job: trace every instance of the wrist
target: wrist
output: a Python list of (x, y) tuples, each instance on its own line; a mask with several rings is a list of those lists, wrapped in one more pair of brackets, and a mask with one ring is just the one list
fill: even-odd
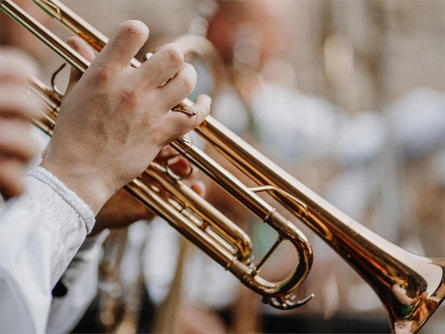
[(44, 158), (40, 165), (42, 167), (46, 169), (59, 179), (66, 187), (72, 191), (88, 205), (95, 216), (108, 199), (112, 196), (113, 192), (110, 185), (106, 182), (106, 178), (104, 174), (78, 166), (68, 166), (64, 163), (60, 164), (55, 161)]

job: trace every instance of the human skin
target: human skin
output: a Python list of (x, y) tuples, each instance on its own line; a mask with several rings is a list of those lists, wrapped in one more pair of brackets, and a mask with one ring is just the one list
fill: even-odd
[(7, 48), (1, 48), (0, 51), (0, 192), (5, 200), (23, 193), (24, 189), (23, 176), (29, 163), (38, 153), (38, 147), (31, 135), (31, 120), (35, 115), (35, 101), (28, 95), (27, 91), (29, 75), (36, 72), (36, 67), (32, 60), (17, 49)]
[[(152, 211), (124, 189), (119, 189), (104, 205), (96, 216), (96, 222), (90, 236), (96, 235), (105, 229), (121, 228), (140, 220), (149, 220), (153, 219), (155, 215)], [(167, 145), (161, 149), (154, 161), (162, 165), (168, 164), (171, 171), (177, 176), (190, 182), (192, 181), (191, 188), (196, 191), (199, 195), (204, 196), (205, 188), (201, 181), (193, 180), (193, 173), (191, 173), (191, 164), (183, 157), (178, 155), (178, 152), (174, 150), (171, 146)], [(84, 41), (77, 37), (72, 37), (67, 40), (68, 44), (81, 55), (91, 62), (95, 59), (95, 54), (90, 46)], [(82, 76), (82, 73), (74, 68), (71, 69), (69, 84), (65, 95), (69, 95)]]
[(182, 51), (175, 44), (168, 44), (159, 48), (151, 58), (140, 67), (136, 69), (129, 66), (130, 61), (148, 39), (149, 29), (140, 21), (126, 21), (119, 26), (109, 42), (72, 89), (62, 104), (53, 138), (42, 161), (41, 165), (55, 175), (87, 203), (95, 214), (116, 191), (140, 174), (156, 156), (163, 146), (188, 132), (200, 124), (208, 113), (210, 108), (210, 98), (204, 95), (197, 98), (195, 104), (189, 108), (194, 112), (194, 117), (181, 112), (175, 112), (170, 110), (192, 92), (196, 82), (196, 72), (192, 66), (184, 62)]

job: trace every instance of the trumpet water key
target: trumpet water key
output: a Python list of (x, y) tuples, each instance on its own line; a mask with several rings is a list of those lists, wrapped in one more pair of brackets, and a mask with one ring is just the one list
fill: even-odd
[[(295, 297), (295, 290), (307, 276), (312, 263), (312, 250), (304, 235), (270, 204), (259, 196), (257, 192), (267, 192), (323, 239), (370, 284), (380, 298), (388, 313), (391, 329), (397, 333), (416, 333), (445, 299), (445, 260), (422, 257), (406, 251), (382, 238), (349, 217), (317, 195), (210, 116), (209, 115), (195, 131), (256, 183), (256, 187), (247, 187), (185, 138), (176, 140), (170, 144), (248, 209), (274, 228), (278, 233), (278, 240), (260, 261), (255, 265), (250, 250), (250, 240), (244, 232), (162, 167), (152, 163), (143, 174), (128, 185), (127, 189), (166, 220), (179, 231), (253, 290), (263, 295), (263, 301), (279, 309), (286, 309), (302, 305), (313, 296), (299, 302)], [(83, 72), (90, 64), (51, 32), (41, 26), (11, 0), (0, 0), (1, 8), (34, 34), (70, 64)], [(107, 38), (57, 0), (34, 0), (47, 12), (99, 52), (107, 42)], [(298, 255), (298, 261), (291, 275), (280, 282), (270, 282), (261, 277), (260, 270), (271, 254), (283, 240), (289, 240), (294, 246)], [(33, 86), (45, 100), (45, 115), (39, 126), (50, 132), (56, 118), (60, 97), (33, 77)], [(190, 105), (191, 101), (186, 99), (179, 106)], [(141, 64), (134, 59), (130, 64), (136, 67)]]

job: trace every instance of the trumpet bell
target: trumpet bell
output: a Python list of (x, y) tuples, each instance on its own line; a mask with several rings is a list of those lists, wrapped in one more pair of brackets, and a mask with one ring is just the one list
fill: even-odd
[(387, 311), (393, 332), (398, 333), (415, 333), (420, 329), (433, 314), (445, 298), (445, 260), (431, 259), (413, 254), (400, 249), (404, 253), (401, 259), (405, 262), (396, 267), (390, 266), (387, 275), (377, 275), (371, 279), (373, 288), (377, 293), (385, 307)]

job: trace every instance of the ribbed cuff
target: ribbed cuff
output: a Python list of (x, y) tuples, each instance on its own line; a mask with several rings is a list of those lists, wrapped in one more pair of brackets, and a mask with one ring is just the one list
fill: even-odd
[[(55, 176), (43, 167), (37, 166), (30, 170), (27, 175), (30, 177), (29, 188), (38, 187), (39, 189), (39, 196), (38, 200), (45, 204), (45, 206), (51, 210), (56, 218), (63, 222), (69, 221), (72, 217), (73, 214), (80, 218), (84, 224), (87, 234), (91, 232), (95, 222), (94, 214), (86, 203), (77, 196), (74, 192), (69, 189)], [(41, 191), (42, 183), (45, 187), (49, 187), (52, 191)]]

